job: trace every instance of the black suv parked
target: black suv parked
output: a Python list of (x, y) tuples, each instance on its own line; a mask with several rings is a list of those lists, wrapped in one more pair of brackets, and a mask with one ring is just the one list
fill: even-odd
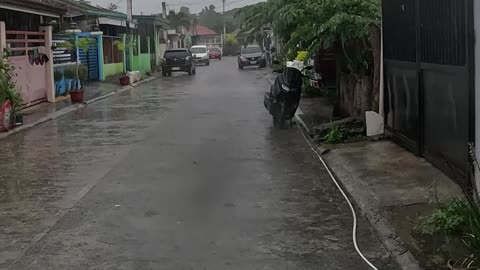
[(164, 53), (164, 57), (162, 65), (162, 76), (171, 76), (172, 72), (181, 71), (186, 72), (190, 75), (195, 74), (196, 72), (194, 60), (191, 53), (188, 49), (182, 48), (177, 49), (172, 49), (168, 50)]

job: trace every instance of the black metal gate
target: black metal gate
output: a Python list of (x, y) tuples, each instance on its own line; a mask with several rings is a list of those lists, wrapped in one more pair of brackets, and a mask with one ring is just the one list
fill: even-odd
[(440, 169), (466, 187), (469, 187), (469, 173), (468, 142), (473, 141), (474, 131), (473, 46), (473, 0), (383, 0), (385, 96), (385, 126), (395, 140), (410, 150), (425, 157)]

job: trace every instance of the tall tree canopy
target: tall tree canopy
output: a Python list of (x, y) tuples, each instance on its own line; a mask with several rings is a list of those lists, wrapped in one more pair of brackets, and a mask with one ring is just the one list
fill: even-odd
[(279, 37), (286, 48), (285, 52), (295, 52), (297, 46), (308, 49), (311, 55), (318, 52), (320, 48), (334, 50), (343, 72), (341, 78), (336, 79), (344, 82), (338, 90), (339, 101), (335, 110), (337, 115), (345, 116), (364, 117), (364, 112), (368, 110), (376, 110), (378, 106), (379, 72), (379, 34), (372, 34), (377, 32), (381, 21), (381, 9), (380, 0), (267, 0), (267, 2), (245, 7), (238, 11), (236, 15), (244, 18), (242, 27), (245, 31), (262, 33), (262, 29), (266, 26), (272, 27), (277, 37)]
[(221, 33), (223, 32), (223, 28), (224, 18), (222, 14), (217, 12), (216, 9), (215, 5), (209, 5), (204, 8), (197, 16), (199, 24), (207, 27), (217, 32), (217, 33)]
[[(236, 13), (244, 18), (242, 28), (246, 30), (253, 30), (260, 31), (266, 25), (272, 26), (275, 32), (286, 44), (287, 48), (293, 48), (299, 44), (315, 52), (319, 47), (327, 48), (333, 46), (337, 46), (343, 49), (346, 57), (353, 63), (349, 66), (353, 69), (365, 69), (355, 59), (359, 47), (352, 44), (367, 44), (370, 24), (379, 25), (381, 20), (380, 0), (270, 0), (256, 5), (244, 7)], [(367, 50), (369, 46), (363, 46)]]
[(187, 13), (181, 11), (177, 13), (173, 10), (170, 10), (168, 15), (167, 17), (170, 21), (172, 25), (173, 28), (177, 29), (182, 26), (188, 29), (192, 28), (191, 27), (192, 21), (191, 15)]

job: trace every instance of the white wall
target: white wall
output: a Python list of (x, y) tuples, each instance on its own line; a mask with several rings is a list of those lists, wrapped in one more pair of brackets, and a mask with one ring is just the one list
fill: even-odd
[[(480, 42), (475, 42), (475, 104), (475, 143), (477, 150), (476, 156), (478, 161), (480, 158)], [(475, 40), (480, 41), (480, 1), (477, 0), (473, 1), (474, 9), (474, 26)], [(480, 173), (476, 168), (475, 172), (475, 176), (477, 191), (480, 190)]]

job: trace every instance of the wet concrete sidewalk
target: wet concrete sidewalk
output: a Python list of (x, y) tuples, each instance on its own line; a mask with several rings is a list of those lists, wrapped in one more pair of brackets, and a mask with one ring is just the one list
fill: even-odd
[[(430, 212), (438, 201), (442, 202), (463, 195), (460, 187), (431, 164), (390, 141), (380, 141), (376, 142), (364, 142), (349, 144), (331, 145), (327, 146), (323, 145), (319, 146), (319, 152), (325, 153), (323, 157), (372, 225), (392, 256), (403, 269), (420, 269), (418, 265), (425, 263), (419, 243), (412, 235), (417, 218)], [(332, 111), (325, 102), (323, 98), (303, 99), (296, 118), (307, 132), (314, 130), (315, 126), (329, 121)]]
[(139, 82), (126, 86), (121, 86), (116, 83), (110, 82), (94, 82), (88, 83), (85, 87), (84, 98), (84, 102), (73, 104), (71, 101), (69, 96), (65, 96), (62, 100), (52, 103), (45, 102), (19, 110), (22, 117), (23, 123), (8, 132), (0, 133), (0, 139), (7, 137), (13, 134), (30, 128), (47, 121), (76, 110), (86, 105), (110, 96), (132, 88), (141, 84), (152, 80), (158, 78), (158, 76), (151, 76), (153, 77), (148, 77)]

